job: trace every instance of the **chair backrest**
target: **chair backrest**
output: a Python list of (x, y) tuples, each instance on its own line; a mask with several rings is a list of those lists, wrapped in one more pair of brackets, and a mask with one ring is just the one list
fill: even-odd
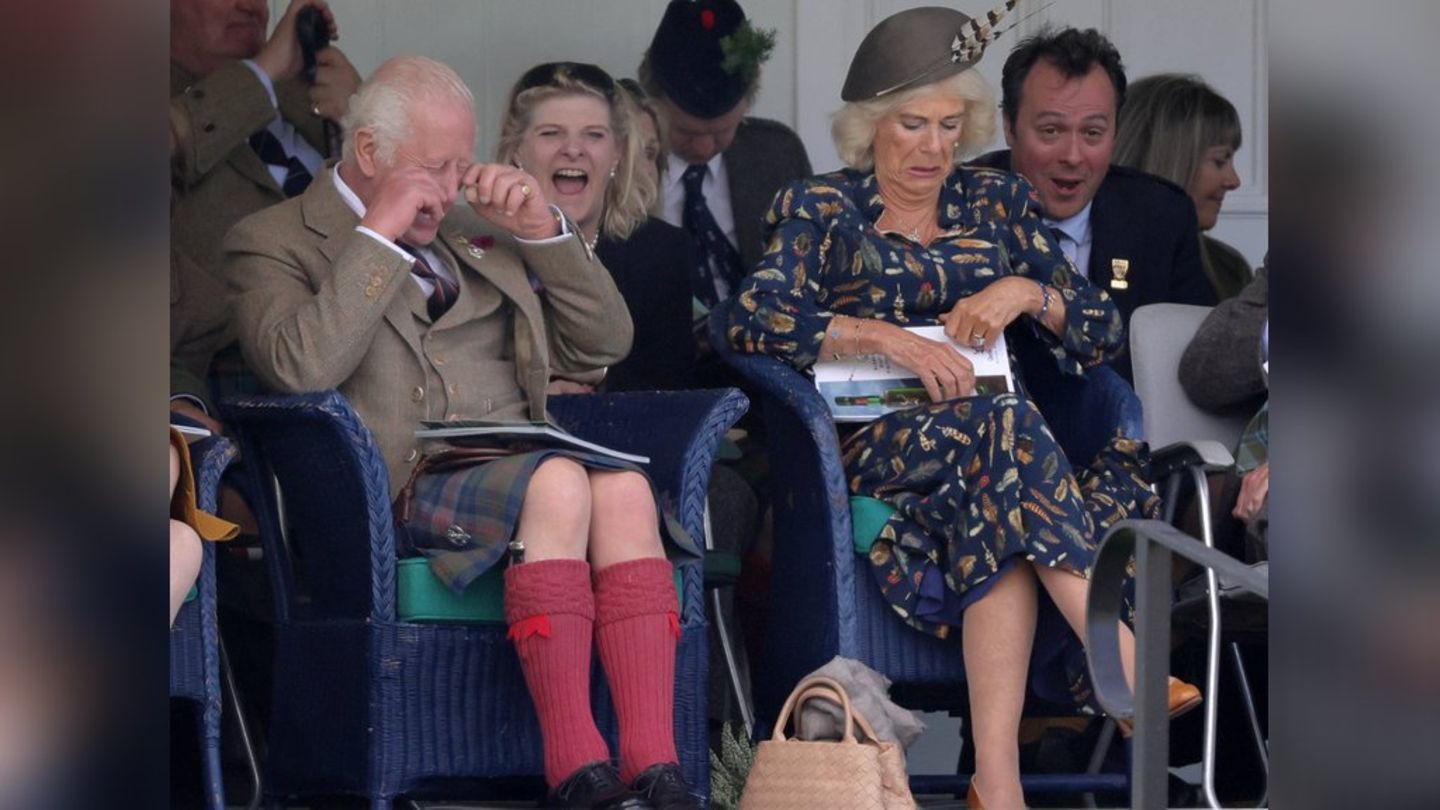
[[(285, 396), (238, 396), (222, 401), (226, 420), (235, 425), (256, 491), (266, 504), (259, 517), (275, 595), (277, 618), (344, 618), (394, 621), (395, 542), (387, 470), (373, 438), (341, 393), (331, 391)], [(280, 531), (280, 509), (268, 484), (272, 473), (284, 498), (284, 537)]]
[(1161, 303), (1142, 306), (1135, 310), (1130, 320), (1130, 351), (1132, 356), (1134, 387), (1142, 403), (1145, 436), (1152, 447), (1157, 448), (1184, 441), (1214, 440), (1228, 449), (1235, 447), (1246, 421), (1244, 415), (1216, 415), (1203, 410), (1191, 402), (1180, 384), (1178, 374), (1181, 356), (1211, 308), (1194, 305)]

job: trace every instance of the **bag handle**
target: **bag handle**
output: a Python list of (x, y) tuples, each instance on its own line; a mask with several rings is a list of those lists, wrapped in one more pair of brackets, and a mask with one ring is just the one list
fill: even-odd
[[(783, 706), (777, 720), (772, 736), (772, 740), (785, 742), (784, 732), (792, 712), (798, 709), (806, 700), (818, 697), (825, 697), (834, 701), (841, 706), (844, 719), (842, 742), (858, 743), (854, 733), (854, 722), (858, 718), (851, 705), (847, 692), (840, 683), (831, 678), (823, 676), (814, 676), (803, 681), (795, 687)], [(862, 728), (873, 740), (874, 736), (863, 718), (859, 718)]]
[[(795, 714), (796, 736), (800, 735), (801, 731), (800, 726), (803, 715), (799, 707), (807, 700), (815, 698), (824, 698), (842, 707), (846, 705), (839, 694), (824, 685), (816, 685), (807, 688), (797, 701), (797, 708)], [(850, 713), (859, 732), (856, 736), (857, 741), (863, 742), (867, 740), (877, 743), (881, 742), (861, 711), (851, 708)]]

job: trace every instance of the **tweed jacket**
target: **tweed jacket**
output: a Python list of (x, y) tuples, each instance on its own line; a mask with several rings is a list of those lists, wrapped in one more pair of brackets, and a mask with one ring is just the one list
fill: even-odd
[(217, 272), (199, 266), (173, 246), (170, 252), (170, 317), (171, 395), (186, 394), (207, 402), (209, 393), (204, 381), (212, 358), (217, 351), (232, 342), (228, 327), (228, 313), (223, 305), (229, 298), (226, 284)]
[[(263, 86), (248, 67), (237, 60), (200, 79), (171, 62), (170, 117), (178, 142), (177, 181), (180, 191), (171, 224), (171, 243), (198, 265), (218, 272), (222, 240), (230, 228), (245, 216), (285, 200), (285, 194), (248, 142), (249, 136), (268, 125), (277, 112)], [(302, 136), (323, 155), (327, 153), (321, 119), (311, 114), (307, 88), (296, 80), (274, 85), (281, 115), (298, 129)]]
[(763, 220), (777, 191), (786, 184), (812, 175), (811, 165), (803, 144), (795, 133), (783, 124), (769, 119), (746, 117), (741, 122), (732, 143), (723, 155), (743, 272), (747, 276), (760, 262), (765, 248)]
[[(1187, 193), (1171, 182), (1125, 166), (1111, 165), (1096, 193), (1090, 215), (1092, 243), (1086, 277), (1112, 297), (1127, 328), (1133, 310), (1145, 304), (1166, 302), (1212, 306), (1217, 299), (1201, 263), (1198, 224), (1194, 206)], [(989, 153), (972, 162), (976, 165), (1011, 171), (1011, 154), (1008, 149)], [(1111, 363), (1126, 380), (1133, 379), (1127, 343)], [(1116, 265), (1123, 262), (1125, 269), (1124, 287), (1116, 287)]]
[(1262, 333), (1268, 318), (1268, 270), (1263, 264), (1239, 295), (1223, 301), (1215, 307), (1201, 324), (1182, 355), (1178, 371), (1179, 381), (1191, 401), (1208, 411), (1253, 414), (1267, 398), (1267, 386), (1262, 368), (1261, 347)]
[[(473, 243), (481, 223), (462, 203), (445, 218), (432, 248), (449, 256), (460, 273), (460, 293), (451, 308), (432, 324), (421, 289), (411, 280), (411, 263), (375, 238), (357, 231), (358, 217), (346, 206), (334, 184), (332, 171), (325, 171), (300, 196), (241, 220), (225, 241), (225, 273), (233, 295), (233, 326), (246, 361), (265, 385), (288, 393), (338, 388), (376, 437), (389, 470), (392, 495), (403, 486), (422, 450), (413, 433), (423, 420), (482, 418), (497, 420), (545, 420), (546, 386), (552, 373), (582, 373), (611, 365), (625, 356), (632, 342), (632, 320), (609, 274), (576, 236), (542, 244), (524, 244), (504, 233)], [(493, 399), (495, 380), (477, 379), (477, 369), (498, 367), (513, 367), (515, 398)], [(544, 287), (538, 294), (530, 274)]]

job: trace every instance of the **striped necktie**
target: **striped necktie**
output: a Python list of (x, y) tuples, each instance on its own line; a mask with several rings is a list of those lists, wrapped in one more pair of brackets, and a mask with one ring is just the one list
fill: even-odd
[(415, 263), (412, 267), (413, 274), (429, 282), (432, 286), (432, 290), (427, 300), (427, 309), (433, 324), (450, 308), (458, 296), (458, 284), (435, 272), (416, 248), (403, 242), (397, 242), (398, 246), (415, 257)]
[(299, 159), (292, 155), (288, 154), (277, 137), (267, 129), (261, 129), (250, 136), (249, 141), (252, 148), (267, 165), (285, 168), (286, 174), (281, 185), (287, 198), (296, 196), (305, 190), (313, 178), (310, 172)]
[(716, 282), (717, 277), (728, 294), (737, 289), (743, 277), (741, 256), (724, 234), (707, 205), (701, 186), (708, 168), (705, 164), (688, 166), (682, 177), (685, 194), (682, 218), (682, 226), (689, 235), (696, 248), (698, 260), (692, 286), (697, 297), (708, 306), (714, 307), (719, 297)]

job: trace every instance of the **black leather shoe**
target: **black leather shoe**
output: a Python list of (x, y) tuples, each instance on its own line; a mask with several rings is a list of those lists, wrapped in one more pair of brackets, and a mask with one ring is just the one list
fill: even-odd
[(663, 763), (649, 767), (637, 777), (633, 785), (635, 791), (648, 799), (656, 810), (702, 810), (702, 805), (691, 793), (678, 765), (674, 763)]
[(557, 808), (573, 808), (587, 810), (653, 810), (653, 806), (623, 783), (614, 767), (607, 761), (596, 761), (577, 769), (547, 796), (546, 807)]

